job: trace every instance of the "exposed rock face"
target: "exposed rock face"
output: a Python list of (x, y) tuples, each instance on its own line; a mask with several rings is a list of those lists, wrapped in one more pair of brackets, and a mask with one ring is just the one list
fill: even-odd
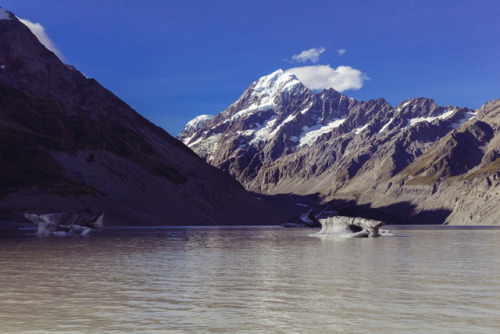
[[(374, 207), (408, 221), (417, 223), (484, 224), (500, 224), (500, 209), (485, 209), (489, 206), (480, 204), (482, 197), (498, 199), (497, 179), (500, 174), (500, 164), (496, 161), (500, 155), (499, 120), (500, 100), (490, 101), (478, 110), (449, 106), (438, 106), (433, 100), (425, 98), (408, 99), (393, 109), (384, 99), (359, 102), (331, 89), (314, 93), (303, 85), (295, 77), (280, 70), (253, 83), (234, 104), (185, 139), (185, 143), (211, 164), (231, 174), (249, 190), (267, 194), (291, 193), (300, 195), (319, 194), (326, 201), (340, 199)], [(471, 200), (472, 196), (481, 196), (477, 200)], [(486, 217), (494, 210), (496, 215)]]
[(207, 164), (183, 144), (138, 114), (126, 104), (94, 80), (87, 78), (74, 68), (63, 63), (40, 43), (34, 35), (13, 14), (0, 9), (0, 169), (0, 220), (21, 220), (25, 211), (41, 213), (62, 212), (88, 207), (106, 214), (106, 225), (198, 225), (257, 224), (276, 223), (276, 217), (231, 177)]

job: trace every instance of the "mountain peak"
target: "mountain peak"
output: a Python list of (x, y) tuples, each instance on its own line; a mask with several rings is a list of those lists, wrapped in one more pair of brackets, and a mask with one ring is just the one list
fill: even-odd
[(234, 121), (244, 116), (268, 110), (274, 110), (280, 104), (280, 100), (293, 93), (312, 92), (299, 81), (296, 76), (280, 69), (270, 74), (264, 76), (253, 82), (250, 86), (225, 112), (227, 117), (230, 117), (230, 121)]
[[(337, 128), (347, 119), (348, 107), (357, 104), (355, 100), (347, 97), (332, 89), (316, 94), (308, 88), (293, 74), (280, 69), (270, 74), (264, 76), (253, 82), (240, 98), (212, 120), (193, 132), (185, 129), (178, 137), (202, 157), (216, 166), (227, 165), (226, 171), (230, 172), (234, 165), (244, 169), (249, 166), (245, 173), (251, 174), (257, 171), (258, 166), (263, 163), (265, 159), (273, 159), (304, 147), (314, 144), (318, 138), (333, 131), (344, 131)], [(243, 154), (245, 150), (249, 152), (262, 152), (262, 161), (255, 160), (253, 164), (249, 165), (253, 153)]]
[(254, 91), (261, 92), (267, 90), (276, 90), (280, 89), (282, 90), (289, 89), (296, 85), (301, 83), (294, 74), (286, 72), (280, 69), (270, 74), (262, 77), (258, 81), (254, 82), (255, 86), (253, 87)]
[(14, 18), (14, 15), (10, 12), (6, 10), (1, 7), (0, 8), (0, 20), (10, 20)]
[(107, 225), (181, 225), (248, 224), (258, 222), (275, 222), (270, 211), (230, 177), (199, 159), (190, 149), (138, 114), (129, 106), (93, 79), (88, 79), (74, 68), (65, 64), (52, 52), (45, 47), (31, 30), (10, 12), (0, 9), (0, 162), (0, 220), (22, 219), (27, 211), (42, 213), (72, 211), (87, 207), (94, 211), (103, 211)]
[(179, 136), (178, 139), (186, 143), (190, 140), (192, 135), (199, 130), (207, 123), (215, 117), (216, 116), (212, 115), (204, 114), (206, 115), (201, 115), (196, 117), (187, 123), (183, 130)]
[(433, 99), (422, 97), (416, 97), (418, 98), (413, 98), (407, 99), (401, 102), (398, 106), (399, 109), (402, 109), (406, 107), (412, 107), (424, 105), (436, 105), (435, 101)]
[(10, 20), (0, 20), (0, 73), (0, 82), (31, 96), (43, 99), (59, 101), (88, 110), (96, 119), (101, 116), (106, 116), (107, 110), (114, 109), (120, 105), (120, 109), (131, 118), (135, 118), (135, 112), (131, 112), (124, 102), (120, 100), (113, 94), (102, 87), (97, 81), (87, 78), (76, 69), (63, 63), (54, 52), (50, 51), (29, 28), (10, 12)]

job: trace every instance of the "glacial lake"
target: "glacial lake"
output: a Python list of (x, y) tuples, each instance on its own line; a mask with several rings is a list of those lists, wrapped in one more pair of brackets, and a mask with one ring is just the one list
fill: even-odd
[(316, 238), (307, 236), (319, 230), (273, 227), (108, 229), (92, 237), (72, 238), (0, 237), (0, 332), (66, 332), (111, 333), (116, 332), (211, 333), (497, 333), (500, 329), (500, 228), (464, 227), (386, 226), (395, 236), (389, 237), (357, 239)]

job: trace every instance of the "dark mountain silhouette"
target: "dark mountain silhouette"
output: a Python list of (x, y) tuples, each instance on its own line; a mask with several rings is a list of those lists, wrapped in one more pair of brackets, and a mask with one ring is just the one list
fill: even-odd
[(279, 223), (276, 215), (231, 177), (206, 163), (182, 143), (144, 118), (95, 80), (87, 78), (74, 68), (65, 64), (53, 53), (45, 48), (24, 24), (11, 14), (0, 22), (0, 220), (21, 220), (25, 212), (48, 213), (88, 208), (105, 213), (105, 225), (231, 225)]

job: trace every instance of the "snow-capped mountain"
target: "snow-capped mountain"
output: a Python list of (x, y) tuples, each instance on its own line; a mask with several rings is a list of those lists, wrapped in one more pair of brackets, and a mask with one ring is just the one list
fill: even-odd
[(182, 132), (178, 137), (179, 140), (184, 141), (189, 141), (189, 137), (195, 134), (202, 127), (208, 122), (216, 116), (212, 115), (201, 115), (196, 117), (187, 123)]
[[(279, 70), (254, 82), (244, 93), (241, 97), (226, 110), (212, 119), (196, 132), (187, 137), (183, 131), (179, 137), (198, 154), (218, 167), (228, 166), (224, 168), (239, 179), (244, 180), (257, 174), (260, 166), (267, 158), (273, 160), (298, 148), (310, 146), (315, 140), (331, 130), (338, 128), (346, 119), (349, 109), (355, 106), (358, 102), (333, 90), (327, 90), (319, 94), (315, 94), (307, 88), (293, 75)], [(239, 167), (245, 167), (241, 171), (245, 176), (240, 178)]]
[[(303, 85), (294, 75), (279, 70), (252, 83), (239, 99), (196, 131), (179, 136), (189, 147), (211, 164), (231, 174), (249, 190), (267, 194), (290, 193), (303, 195), (318, 194), (326, 201), (336, 199), (353, 200), (360, 204), (375, 205), (399, 216), (433, 222), (446, 222), (458, 198), (457, 192), (469, 191), (478, 180), (476, 170), (497, 172), (499, 168), (485, 168), (495, 161), (498, 150), (495, 146), (498, 129), (496, 118), (490, 116), (499, 106), (494, 101), (478, 110), (451, 106), (438, 106), (433, 100), (425, 98), (409, 99), (392, 108), (384, 99), (357, 101), (332, 89), (315, 93)], [(455, 189), (461, 183), (452, 181), (460, 181), (469, 177), (471, 184)], [(465, 221), (453, 221), (453, 223), (477, 223), (477, 215)], [(404, 199), (406, 204), (397, 206)]]

